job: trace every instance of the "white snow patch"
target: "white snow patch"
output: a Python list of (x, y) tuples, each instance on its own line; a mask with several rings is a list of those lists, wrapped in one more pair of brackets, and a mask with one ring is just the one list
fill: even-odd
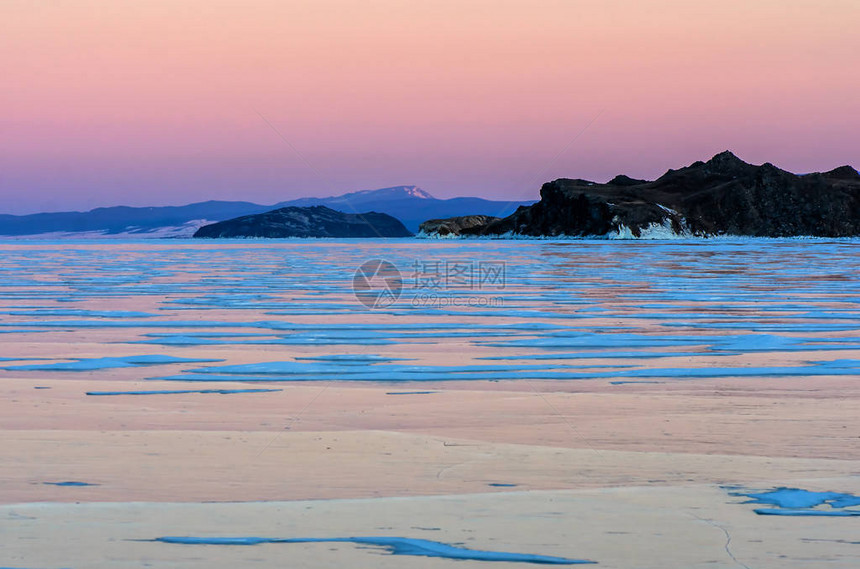
[(679, 233), (674, 230), (672, 224), (671, 220), (667, 218), (660, 224), (656, 223), (652, 223), (641, 229), (639, 237), (635, 236), (630, 228), (622, 224), (618, 226), (617, 231), (606, 234), (608, 239), (617, 240), (665, 240), (688, 239), (694, 236), (686, 230)]
[(434, 232), (428, 233), (422, 230), (413, 236), (416, 238), (421, 239), (459, 239), (465, 237), (474, 237), (472, 236), (464, 236), (450, 233), (443, 235)]
[(433, 199), (433, 197), (422, 189), (418, 187), (410, 187), (406, 189), (406, 193), (411, 196), (424, 199)]

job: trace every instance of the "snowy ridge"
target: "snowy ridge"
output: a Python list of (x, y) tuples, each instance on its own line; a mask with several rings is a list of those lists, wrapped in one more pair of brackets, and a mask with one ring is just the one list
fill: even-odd
[(417, 186), (396, 186), (394, 187), (370, 190), (363, 190), (349, 193), (338, 196), (332, 196), (326, 199), (348, 200), (354, 197), (372, 197), (380, 199), (393, 199), (409, 197), (423, 199), (435, 199), (432, 195)]
[(50, 232), (35, 234), (9, 236), (1, 235), (0, 239), (26, 240), (31, 239), (39, 240), (62, 239), (166, 239), (174, 238), (178, 239), (191, 238), (199, 228), (215, 222), (205, 219), (191, 220), (183, 225), (159, 227), (152, 230), (134, 226), (128, 226), (124, 232), (111, 232), (103, 230), (72, 232)]

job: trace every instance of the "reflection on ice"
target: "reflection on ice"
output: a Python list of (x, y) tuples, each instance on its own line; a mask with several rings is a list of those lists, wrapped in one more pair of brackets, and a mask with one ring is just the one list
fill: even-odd
[[(224, 365), (184, 370), (164, 378), (176, 381), (308, 381), (567, 380), (607, 380), (617, 384), (704, 378), (858, 375), (860, 348), (860, 256), (854, 241), (798, 240), (736, 240), (618, 243), (603, 241), (448, 241), (349, 242), (292, 240), (283, 242), (131, 242), (40, 242), (3, 244), (4, 264), (0, 269), (0, 331), (10, 347), (30, 332), (31, 353), (0, 352), (10, 363), (0, 373), (85, 371), (224, 360)], [(355, 299), (351, 286), (354, 269), (369, 258), (385, 258), (401, 270), (403, 288), (399, 300), (384, 310), (368, 310)], [(437, 262), (474, 266), (481, 263), (504, 264), (505, 281), (489, 289), (442, 279), (429, 291), (414, 274), (417, 260), (425, 267)], [(75, 359), (55, 350), (79, 334), (87, 334), (96, 353)], [(156, 345), (164, 355), (117, 357), (114, 350), (132, 351), (141, 345)], [(430, 307), (412, 301), (434, 295), (447, 301)], [(499, 302), (492, 305), (462, 303), (489, 295)], [(204, 351), (218, 359), (182, 357)]]

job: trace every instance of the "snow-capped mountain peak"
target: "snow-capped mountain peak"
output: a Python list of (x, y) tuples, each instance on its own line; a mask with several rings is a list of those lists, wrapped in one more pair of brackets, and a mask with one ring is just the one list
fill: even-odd
[(413, 197), (424, 199), (435, 199), (432, 195), (420, 188), (416, 186), (404, 186), (403, 189), (407, 194)]
[(397, 186), (380, 189), (356, 191), (340, 196), (334, 196), (335, 199), (341, 198), (346, 199), (357, 197), (364, 199), (373, 198), (387, 200), (408, 198), (431, 199), (435, 199), (432, 195), (417, 186)]

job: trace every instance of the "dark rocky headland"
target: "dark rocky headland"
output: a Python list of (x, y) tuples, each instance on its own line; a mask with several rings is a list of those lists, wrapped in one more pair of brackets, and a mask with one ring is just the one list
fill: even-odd
[(484, 223), (463, 225), (455, 220), (432, 220), (420, 226), (424, 234), (441, 235), (440, 228), (448, 234), (471, 235), (573, 236), (577, 237), (618, 235), (632, 237), (670, 235), (706, 236), (729, 235), (767, 237), (811, 236), (826, 237), (860, 236), (860, 174), (848, 165), (827, 172), (798, 175), (780, 169), (769, 163), (758, 166), (748, 164), (727, 151), (717, 155), (707, 162), (698, 162), (678, 170), (670, 170), (655, 181), (638, 180), (621, 175), (604, 184), (578, 179), (559, 179), (542, 185), (540, 201), (530, 206), (522, 206), (505, 219), (490, 219)]
[(195, 238), (320, 238), (324, 237), (341, 238), (407, 237), (412, 235), (400, 221), (390, 215), (374, 212), (355, 214), (348, 214), (323, 206), (287, 207), (259, 214), (244, 216), (204, 226), (198, 229), (194, 235)]
[(441, 219), (433, 219), (423, 222), (420, 226), (420, 231), (426, 234), (432, 234), (440, 236), (455, 235), (461, 235), (464, 231), (482, 227), (502, 219), (497, 217), (484, 215), (468, 215)]

